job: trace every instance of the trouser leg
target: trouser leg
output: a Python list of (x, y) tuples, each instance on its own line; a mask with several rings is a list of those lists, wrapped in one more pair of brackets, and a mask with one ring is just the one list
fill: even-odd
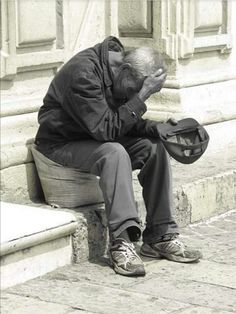
[(169, 157), (161, 142), (157, 139), (146, 139), (142, 138), (138, 139), (123, 139), (122, 143), (128, 152), (130, 156), (133, 168), (134, 169), (141, 169), (138, 177), (141, 185), (143, 188), (143, 197), (147, 211), (146, 220), (146, 227), (143, 233), (143, 241), (147, 243), (154, 243), (163, 235), (167, 233), (178, 233), (178, 227), (173, 217), (174, 213), (173, 202), (172, 178)]
[(139, 238), (141, 233), (139, 224), (139, 220), (133, 192), (132, 179), (132, 169), (129, 155), (127, 153), (123, 147), (118, 143), (106, 143), (98, 149), (92, 158), (94, 160), (93, 165), (91, 168), (91, 173), (100, 176), (100, 186), (103, 192), (107, 213), (110, 233), (112, 238), (118, 237), (121, 232), (129, 228), (131, 239), (135, 241)]
[(100, 177), (99, 183), (104, 197), (109, 229), (111, 237), (114, 238), (118, 236), (123, 231), (127, 229), (130, 231), (131, 240), (135, 241), (139, 238), (141, 233), (140, 228), (140, 224), (135, 203), (132, 182), (132, 170), (130, 158), (123, 146), (118, 143), (100, 143), (92, 140), (90, 141), (85, 141), (73, 142), (47, 150), (40, 150), (48, 157), (56, 162), (65, 166), (77, 168), (82, 171), (90, 173)]

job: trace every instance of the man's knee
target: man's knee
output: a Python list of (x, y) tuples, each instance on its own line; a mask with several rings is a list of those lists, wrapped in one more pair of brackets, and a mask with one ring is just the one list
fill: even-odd
[(145, 155), (146, 156), (145, 161), (146, 162), (149, 160), (167, 160), (167, 161), (169, 160), (169, 156), (165, 148), (160, 139), (156, 138), (147, 138), (143, 140), (143, 155)]
[(158, 154), (164, 154), (166, 155), (167, 153), (165, 148), (162, 142), (159, 138), (156, 138), (151, 140), (152, 151)]
[(126, 157), (125, 158), (129, 157), (128, 153), (127, 152), (123, 146), (119, 143), (115, 142), (108, 142), (103, 145), (104, 146), (104, 150), (106, 155), (113, 155), (111, 156), (115, 157), (119, 159), (122, 158)]
[(159, 151), (163, 151), (164, 149), (164, 147), (160, 139), (156, 138), (146, 138), (142, 140), (142, 150), (148, 152), (149, 156), (150, 155), (156, 154)]

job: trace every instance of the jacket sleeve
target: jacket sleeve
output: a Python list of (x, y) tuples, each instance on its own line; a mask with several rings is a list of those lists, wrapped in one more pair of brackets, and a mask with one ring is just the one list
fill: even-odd
[(101, 82), (97, 78), (95, 74), (87, 72), (77, 76), (73, 81), (68, 88), (62, 105), (64, 109), (79, 126), (93, 138), (99, 141), (114, 141), (120, 137), (125, 135), (141, 118), (141, 117), (147, 110), (145, 103), (142, 102), (137, 95), (121, 106), (115, 111), (109, 107), (102, 89), (103, 87)]
[(157, 125), (162, 122), (153, 121), (155, 120), (144, 119), (140, 119), (134, 126), (127, 134), (129, 136), (152, 137), (156, 138), (159, 137), (157, 126)]

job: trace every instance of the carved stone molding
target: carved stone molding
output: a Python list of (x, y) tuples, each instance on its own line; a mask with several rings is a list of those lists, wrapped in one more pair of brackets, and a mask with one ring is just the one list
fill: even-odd
[(193, 46), (194, 8), (194, 2), (191, 0), (163, 0), (156, 2), (159, 6), (159, 13), (160, 25), (156, 35), (163, 52), (171, 59), (186, 58), (191, 56), (194, 51)]
[(11, 80), (18, 72), (37, 69), (48, 69), (59, 66), (64, 60), (63, 43), (63, 37), (62, 0), (39, 1), (35, 0), (2, 0), (1, 3), (1, 63), (1, 78), (5, 80)]
[[(229, 52), (231, 47), (231, 13), (230, 9), (231, 5), (231, 0), (216, 0), (212, 1), (198, 0), (166, 0), (148, 1), (122, 0), (115, 3), (118, 9), (114, 11), (114, 2), (113, 5), (113, 11), (111, 11), (111, 22), (117, 21), (118, 25), (117, 28), (113, 27), (113, 34), (119, 36), (126, 46), (136, 47), (140, 45), (146, 45), (156, 47), (162, 52), (166, 54), (167, 58), (174, 60), (185, 58), (190, 58), (193, 54), (204, 51), (219, 51), (223, 53)], [(213, 10), (214, 14), (210, 14)]]
[[(1, 12), (1, 78), (11, 79), (16, 73), (16, 48), (15, 41), (16, 43), (15, 23), (16, 17), (15, 6), (13, 1), (1, 0), (0, 4), (1, 8), (0, 14)], [(9, 16), (13, 17), (10, 24)]]
[(40, 1), (16, 0), (16, 20), (17, 36), (17, 40), (16, 44), (18, 48), (23, 47), (21, 46), (30, 48), (32, 46), (39, 45), (43, 46), (47, 44), (52, 44), (56, 38), (56, 14), (55, 1)]
[[(194, 40), (194, 48), (195, 52), (208, 51), (214, 50), (215, 51), (219, 51), (222, 53), (229, 53), (232, 47), (231, 28), (231, 0), (222, 0), (208, 1), (198, 0), (195, 5), (195, 17)], [(214, 14), (211, 13), (214, 12)]]
[(223, 53), (230, 52), (231, 44), (231, 0), (220, 0), (210, 1), (200, 0), (196, 1), (192, 0), (161, 0), (156, 3), (159, 7), (160, 16), (159, 17), (161, 22), (156, 35), (159, 45), (170, 59), (187, 58), (191, 57), (192, 54), (204, 51), (216, 51), (218, 50)]
[(152, 37), (152, 31), (153, 27), (152, 23), (153, 11), (153, 2), (148, 0), (142, 1), (144, 0), (129, 1), (129, 2), (120, 0), (118, 3), (118, 23), (120, 35), (123, 37), (128, 37), (132, 36), (135, 37)]

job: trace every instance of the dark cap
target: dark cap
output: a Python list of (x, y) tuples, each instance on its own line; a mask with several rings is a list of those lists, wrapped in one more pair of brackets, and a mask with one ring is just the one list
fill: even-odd
[(179, 121), (174, 125), (170, 122), (158, 124), (157, 128), (161, 140), (164, 146), (170, 155), (175, 159), (180, 162), (185, 164), (189, 164), (194, 162), (200, 158), (205, 151), (208, 145), (209, 140), (209, 136), (207, 132), (204, 127), (199, 124), (195, 119), (190, 118), (186, 118)]

